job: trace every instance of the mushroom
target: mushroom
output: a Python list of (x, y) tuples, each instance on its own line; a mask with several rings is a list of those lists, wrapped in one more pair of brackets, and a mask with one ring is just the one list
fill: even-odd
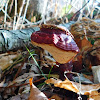
[(40, 30), (33, 33), (32, 32), (31, 38), (31, 42), (32, 44), (40, 47), (48, 51), (59, 64), (60, 66), (60, 68), (65, 67), (65, 71), (67, 66), (67, 69), (72, 70), (72, 68), (68, 68), (69, 64), (70, 64), (72, 59), (76, 56), (79, 51), (79, 49), (73, 38), (73, 37), (69, 31), (64, 27), (62, 28), (63, 27), (59, 27), (55, 25), (48, 25), (44, 24), (40, 26)]
[(48, 51), (54, 58), (58, 63), (63, 64), (69, 62), (72, 58), (76, 56), (79, 51), (79, 49), (77, 45), (73, 39), (73, 37), (70, 32), (66, 29), (59, 27), (58, 27), (54, 25), (47, 25), (43, 24), (42, 26), (41, 24), (40, 30), (33, 33), (32, 32), (31, 38), (31, 42), (32, 44), (40, 47)]

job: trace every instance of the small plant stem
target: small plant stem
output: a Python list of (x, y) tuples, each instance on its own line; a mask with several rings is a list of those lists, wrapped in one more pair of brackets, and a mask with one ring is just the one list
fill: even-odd
[(38, 67), (40, 71), (42, 76), (44, 76), (45, 79), (47, 79), (47, 78), (44, 74), (37, 62), (30, 51), (26, 46), (25, 44), (25, 46), (26, 48), (29, 53), (34, 61)]
[(50, 78), (50, 75), (53, 68), (53, 66), (51, 66), (51, 68), (49, 72), (48, 79)]

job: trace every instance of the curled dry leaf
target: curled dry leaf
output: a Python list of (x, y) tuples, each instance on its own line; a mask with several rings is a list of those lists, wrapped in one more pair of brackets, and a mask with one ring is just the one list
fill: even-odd
[(65, 88), (64, 89), (72, 91), (78, 93), (80, 91), (75, 87), (74, 86), (70, 81), (66, 79), (65, 81), (61, 81), (60, 79), (49, 78), (51, 79), (49, 79), (45, 81), (48, 85), (50, 83), (54, 84), (55, 87)]
[(29, 83), (30, 81), (30, 86), (31, 90), (30, 91), (30, 95), (28, 99), (29, 100), (48, 100), (48, 99), (45, 94), (38, 89), (32, 82), (32, 78), (30, 78)]
[(54, 84), (55, 87), (65, 88), (64, 89), (72, 91), (78, 94), (82, 93), (80, 94), (84, 95), (90, 95), (92, 91), (96, 91), (100, 89), (100, 84), (92, 84), (86, 85), (78, 83), (71, 81), (66, 78), (66, 79), (67, 80), (63, 81), (59, 79), (56, 79), (53, 78), (49, 79), (45, 81), (48, 85), (50, 83)]

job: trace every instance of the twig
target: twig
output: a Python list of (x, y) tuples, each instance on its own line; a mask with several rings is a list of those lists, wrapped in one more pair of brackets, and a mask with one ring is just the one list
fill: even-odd
[(23, 8), (25, 4), (25, 0), (23, 0), (22, 6), (21, 6), (18, 18), (16, 25), (15, 30), (18, 29), (18, 24), (19, 26), (20, 19), (23, 9)]
[(11, 13), (12, 8), (14, 1), (15, 0), (12, 0), (12, 1), (10, 5), (9, 13)]
[(91, 0), (87, 0), (89, 1), (87, 3), (83, 5), (83, 7), (76, 12), (71, 19), (71, 22), (75, 16), (87, 5), (90, 1)]
[[(5, 15), (6, 16), (12, 21), (11, 17), (7, 14), (7, 7), (9, 0), (5, 1), (0, 1), (3, 2), (3, 5), (0, 5), (0, 10), (1, 12), (2, 10)], [(6, 5), (5, 10), (3, 9), (4, 7), (4, 5), (5, 7)], [(5, 17), (4, 22), (6, 18), (7, 17)]]
[(7, 12), (7, 8), (9, 0), (7, 0), (7, 2), (5, 6), (5, 10), (6, 14), (5, 12), (4, 22), (5, 24), (4, 23), (4, 29), (6, 26), (5, 25), (6, 24)]
[(15, 14), (13, 24), (13, 30), (15, 30), (15, 26), (17, 17), (17, 0), (15, 0)]
[[(93, 18), (93, 12), (94, 12), (95, 8), (94, 8), (94, 2), (92, 3), (92, 9), (91, 9), (91, 13), (90, 13), (91, 20)], [(95, 0), (94, 0), (95, 1)]]
[[(87, 5), (88, 12), (86, 16), (87, 18), (88, 16), (89, 14), (90, 16), (90, 11), (91, 13), (90, 8), (87, 3), (86, 7)], [(88, 0), (84, 0), (87, 2), (88, 2)]]
[[(23, 83), (25, 84), (15, 85), (11, 85), (5, 88), (10, 88), (23, 86), (26, 85), (30, 84), (28, 83)], [(41, 78), (37, 79), (39, 80), (33, 81), (33, 84), (39, 82), (43, 80), (45, 80), (45, 78), (43, 77)], [(2, 87), (1, 86), (1, 88), (2, 88)]]
[(23, 18), (21, 27), (19, 28), (22, 29), (23, 23), (25, 19), (27, 10), (29, 3), (30, 0), (27, 0), (27, 3), (25, 9)]
[(21, 65), (18, 69), (18, 70), (14, 78), (14, 81), (16, 79), (21, 71), (22, 68), (25, 62), (25, 60), (24, 60)]

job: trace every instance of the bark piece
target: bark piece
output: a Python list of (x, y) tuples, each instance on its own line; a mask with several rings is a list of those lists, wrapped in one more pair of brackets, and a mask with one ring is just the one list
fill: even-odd
[(12, 50), (17, 50), (22, 48), (26, 46), (23, 45), (29, 46), (30, 42), (30, 38), (31, 34), (39, 29), (38, 27), (33, 27), (35, 28), (30, 28), (19, 30), (0, 30), (0, 53), (6, 52)]

